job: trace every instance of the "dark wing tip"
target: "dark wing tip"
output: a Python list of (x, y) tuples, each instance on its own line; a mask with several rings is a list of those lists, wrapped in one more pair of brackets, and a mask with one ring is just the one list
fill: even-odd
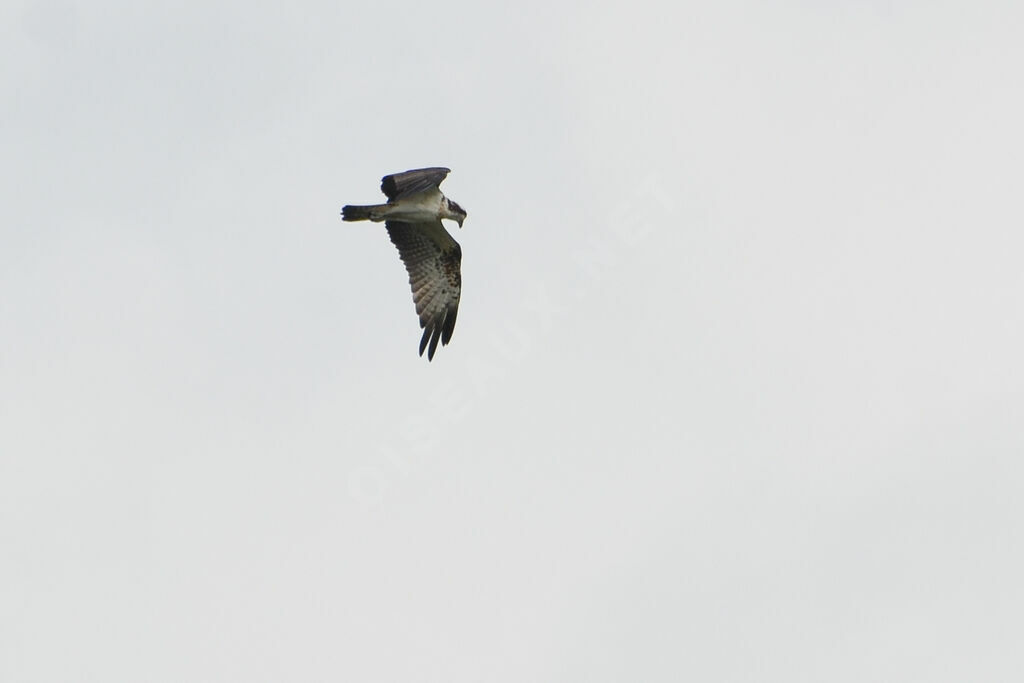
[[(419, 355), (422, 356), (429, 340), (432, 331), (431, 327), (427, 326), (424, 330), (419, 346)], [(432, 357), (428, 357), (428, 360), (432, 360)]]
[(441, 326), (437, 325), (435, 321), (430, 321), (425, 327), (419, 346), (419, 354), (421, 357), (426, 349), (427, 351), (428, 361), (432, 361), (434, 355), (441, 335)]
[(457, 315), (457, 305), (448, 305), (443, 312), (443, 319), (439, 316), (423, 322), (424, 330), (419, 346), (419, 354), (421, 357), (426, 349), (428, 360), (432, 360), (439, 343), (444, 347), (448, 344), (453, 334)]
[(447, 308), (446, 315), (443, 326), (442, 341), (442, 345), (447, 345), (453, 334), (458, 310), (457, 305), (449, 305)]
[(430, 345), (428, 351), (428, 361), (431, 361), (436, 350), (441, 334), (441, 329), (439, 326), (435, 326), (434, 331), (431, 337)]

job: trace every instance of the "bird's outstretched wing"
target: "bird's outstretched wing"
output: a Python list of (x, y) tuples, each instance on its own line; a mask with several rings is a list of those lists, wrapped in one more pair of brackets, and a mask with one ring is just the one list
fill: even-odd
[(458, 243), (451, 237), (439, 221), (422, 223), (407, 223), (387, 220), (386, 226), (391, 240), (396, 246), (408, 272), (415, 305), (423, 333), (419, 348), (420, 356), (428, 348), (428, 359), (432, 360), (439, 341), (445, 346), (452, 337), (457, 315), (461, 292), (461, 249)]
[(431, 168), (417, 169), (386, 176), (382, 179), (381, 189), (390, 202), (434, 188), (438, 187), (451, 170), (443, 167), (433, 167)]

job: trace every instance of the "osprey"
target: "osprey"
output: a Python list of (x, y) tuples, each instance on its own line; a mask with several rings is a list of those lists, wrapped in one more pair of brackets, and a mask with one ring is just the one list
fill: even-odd
[(460, 228), (467, 214), (459, 205), (442, 195), (439, 186), (451, 170), (441, 167), (411, 170), (386, 176), (382, 180), (381, 189), (388, 199), (386, 204), (362, 206), (345, 205), (341, 212), (344, 221), (384, 221), (391, 240), (397, 248), (408, 273), (416, 309), (423, 332), (419, 347), (420, 356), (428, 349), (428, 361), (432, 359), (439, 341), (445, 346), (450, 341), (455, 325), (461, 290), (461, 248), (443, 227), (442, 219), (456, 220)]

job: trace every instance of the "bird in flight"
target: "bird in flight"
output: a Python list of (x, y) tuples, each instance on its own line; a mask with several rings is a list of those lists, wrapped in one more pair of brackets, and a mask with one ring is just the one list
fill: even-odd
[(343, 221), (384, 221), (391, 240), (397, 248), (408, 273), (416, 309), (423, 332), (419, 347), (420, 356), (427, 349), (428, 360), (432, 360), (439, 341), (445, 346), (450, 341), (455, 325), (461, 291), (461, 247), (443, 227), (442, 219), (455, 220), (461, 228), (467, 214), (458, 204), (443, 195), (438, 187), (451, 170), (441, 167), (411, 170), (386, 176), (382, 180), (381, 189), (389, 200), (384, 204), (358, 206), (348, 204), (341, 209)]

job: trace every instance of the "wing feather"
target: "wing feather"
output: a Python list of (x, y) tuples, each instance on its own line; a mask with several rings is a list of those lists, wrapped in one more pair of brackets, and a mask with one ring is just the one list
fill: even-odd
[(432, 167), (430, 168), (416, 169), (386, 176), (382, 179), (381, 190), (388, 198), (389, 202), (393, 202), (399, 199), (426, 191), (433, 188), (437, 188), (449, 173), (450, 169), (442, 167)]
[(414, 224), (388, 220), (386, 226), (391, 240), (397, 248), (408, 273), (416, 309), (423, 332), (419, 349), (420, 356), (427, 349), (428, 360), (432, 360), (438, 344), (447, 345), (453, 334), (461, 293), (461, 248), (439, 221)]

